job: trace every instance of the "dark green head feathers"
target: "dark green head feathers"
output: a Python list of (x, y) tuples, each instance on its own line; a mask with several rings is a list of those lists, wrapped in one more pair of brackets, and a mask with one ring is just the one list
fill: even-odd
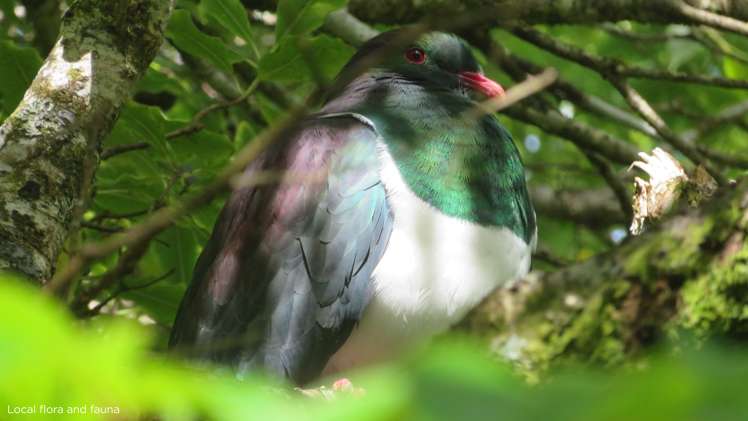
[(501, 87), (483, 75), (481, 67), (465, 42), (455, 35), (438, 32), (426, 33), (418, 40), (393, 51), (392, 44), (401, 36), (401, 31), (392, 31), (377, 36), (362, 46), (346, 67), (346, 72), (372, 54), (379, 54), (386, 48), (387, 56), (355, 79), (325, 105), (323, 113), (352, 112), (360, 114), (372, 121), (407, 184), (418, 197), (445, 214), (487, 226), (507, 227), (528, 243), (535, 232), (535, 217), (526, 188), (524, 170), (518, 151), (508, 131), (491, 114), (475, 119), (467, 111), (476, 106), (475, 100), (503, 94)]
[[(415, 42), (403, 44), (405, 30), (394, 30), (382, 34), (370, 40), (361, 47), (346, 66), (341, 74), (353, 70), (366, 59), (374, 57), (372, 66), (367, 73), (372, 74), (396, 74), (403, 78), (435, 91), (449, 89), (458, 95), (476, 99), (475, 93), (491, 96), (503, 94), (503, 91), (499, 85), (483, 77), (481, 67), (465, 42), (455, 35), (441, 32), (432, 32), (424, 34)], [(392, 48), (398, 44), (402, 44), (402, 48)]]

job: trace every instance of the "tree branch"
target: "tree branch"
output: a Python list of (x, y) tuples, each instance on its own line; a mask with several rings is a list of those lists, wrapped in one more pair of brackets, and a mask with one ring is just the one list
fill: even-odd
[(96, 0), (79, 0), (72, 5), (63, 19), (60, 39), (52, 50), (18, 108), (0, 127), (0, 269), (11, 268), (37, 280), (46, 279), (52, 274), (57, 257), (71, 228), (80, 220), (79, 216), (88, 197), (91, 184), (99, 160), (98, 151), (101, 141), (110, 131), (124, 101), (128, 98), (135, 83), (144, 73), (161, 45), (164, 27), (170, 14), (171, 2), (159, 0), (120, 0), (103, 2)]
[(624, 80), (624, 76), (631, 76), (633, 67), (624, 64), (616, 60), (602, 58), (589, 54), (574, 46), (560, 42), (537, 30), (525, 28), (515, 28), (511, 31), (519, 37), (543, 49), (557, 55), (574, 61), (598, 72), (614, 86), (626, 100), (631, 108), (637, 112), (647, 123), (655, 129), (660, 137), (688, 157), (692, 162), (702, 165), (719, 184), (724, 185), (728, 182), (719, 170), (708, 162), (696, 147), (671, 130), (665, 122), (651, 106), (644, 97)]
[[(615, 120), (627, 126), (650, 136), (657, 137), (657, 131), (639, 117), (598, 97), (583, 92), (566, 80), (559, 78), (551, 87), (551, 91), (558, 97), (569, 101), (581, 108), (599, 116)], [(537, 73), (543, 69), (534, 63), (512, 54), (504, 47), (489, 39), (473, 39), (479, 47), (486, 52), (492, 60), (498, 63), (501, 68), (518, 81), (526, 74), (532, 74)]]
[[(531, 24), (564, 24), (608, 22), (626, 20), (642, 22), (669, 23), (683, 23), (692, 22), (694, 18), (685, 15), (674, 7), (674, 0), (625, 0), (603, 1), (573, 0), (560, 1), (556, 0), (351, 0), (348, 5), (350, 12), (365, 22), (399, 24), (414, 22), (437, 11), (448, 16), (474, 12), (478, 10), (486, 16), (494, 16), (494, 21), (499, 23), (520, 21)], [(742, 20), (748, 20), (748, 4), (742, 0), (707, 1), (711, 12)], [(689, 0), (690, 4), (697, 0)]]
[(530, 186), (530, 192), (533, 204), (539, 215), (571, 221), (594, 229), (607, 228), (613, 225), (626, 225), (628, 220), (626, 216), (618, 205), (612, 190), (602, 188), (595, 190), (579, 191), (555, 190), (547, 186)]
[(537, 30), (525, 27), (515, 27), (511, 32), (516, 36), (553, 54), (592, 69), (603, 75), (612, 75), (624, 77), (652, 79), (708, 85), (736, 89), (748, 89), (748, 81), (744, 80), (678, 72), (647, 68), (625, 63), (619, 60), (607, 57), (598, 56), (587, 52), (573, 45), (560, 42)]
[(643, 96), (626, 82), (620, 79), (613, 78), (609, 80), (616, 87), (632, 108), (636, 110), (646, 121), (656, 129), (661, 138), (680, 151), (693, 162), (703, 166), (716, 181), (721, 185), (727, 185), (727, 180), (719, 170), (706, 160), (704, 156), (698, 151), (696, 147), (674, 132), (669, 127), (665, 122), (650, 105)]
[(569, 140), (581, 148), (596, 152), (614, 162), (627, 165), (638, 159), (638, 150), (632, 145), (623, 140), (614, 137), (606, 132), (564, 117), (557, 112), (550, 110), (543, 112), (534, 107), (520, 104), (504, 110), (503, 113), (510, 117), (538, 127), (546, 132)]
[(627, 221), (630, 221), (633, 217), (633, 212), (631, 198), (631, 193), (624, 185), (622, 180), (618, 177), (610, 164), (604, 159), (597, 154), (582, 150), (589, 160), (598, 170), (601, 176), (606, 182), (614, 193), (622, 212), (625, 216)]
[[(674, 7), (685, 17), (694, 22), (743, 35), (748, 37), (748, 23), (725, 15), (697, 8), (683, 2), (677, 1)], [(748, 18), (743, 17), (744, 20), (748, 20)]]
[(686, 329), (699, 334), (709, 331), (738, 338), (746, 332), (744, 316), (733, 308), (745, 305), (735, 291), (746, 284), (740, 273), (745, 269), (746, 247), (744, 243), (748, 208), (748, 179), (732, 187), (723, 189), (702, 207), (681, 209), (640, 236), (630, 238), (609, 252), (552, 272), (534, 272), (515, 284), (496, 290), (468, 315), (458, 328), (484, 338), (494, 352), (515, 362), (525, 370), (544, 370), (552, 360), (614, 364), (644, 347), (656, 344), (670, 332)]
[(681, 135), (687, 142), (695, 142), (714, 131), (724, 127), (724, 125), (739, 121), (744, 120), (748, 117), (748, 99), (731, 105), (723, 109), (713, 116), (709, 116), (700, 120), (697, 128), (687, 131)]

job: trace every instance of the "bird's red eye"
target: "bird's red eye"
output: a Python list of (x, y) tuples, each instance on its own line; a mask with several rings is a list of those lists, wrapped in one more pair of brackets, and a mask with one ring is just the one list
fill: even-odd
[(426, 59), (426, 54), (423, 49), (414, 47), (407, 50), (405, 54), (406, 59), (410, 62), (414, 64), (423, 64)]

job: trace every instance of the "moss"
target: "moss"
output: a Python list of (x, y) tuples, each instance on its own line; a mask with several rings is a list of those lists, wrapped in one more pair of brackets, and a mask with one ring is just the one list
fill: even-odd
[(548, 368), (580, 361), (604, 367), (635, 362), (643, 349), (651, 348), (666, 338), (676, 338), (682, 329), (694, 331), (701, 337), (717, 334), (744, 341), (748, 338), (748, 186), (748, 178), (736, 186), (725, 189), (708, 204), (673, 216), (644, 235), (630, 239), (625, 244), (606, 255), (547, 274), (538, 273), (512, 288), (514, 293), (499, 291), (480, 306), (467, 328), (487, 338), (493, 351), (515, 362), (515, 367), (530, 380), (538, 380)]
[[(580, 305), (570, 305), (563, 297), (569, 295), (567, 291), (554, 291), (554, 293), (542, 293), (542, 299), (532, 298), (533, 308), (520, 319), (518, 324), (511, 325), (509, 333), (494, 339), (505, 347), (515, 336), (525, 341), (516, 365), (520, 372), (531, 381), (539, 379), (546, 370), (554, 365), (583, 360), (604, 367), (616, 365), (624, 360), (629, 348), (627, 339), (629, 327), (618, 303), (622, 302), (631, 287), (631, 283), (621, 280), (611, 280), (600, 285), (598, 289), (583, 293), (590, 298), (580, 300)], [(542, 307), (544, 311), (537, 311)]]
[[(679, 220), (672, 221), (673, 227), (665, 231), (659, 232), (651, 236), (651, 240), (643, 243), (639, 242), (629, 248), (623, 267), (624, 271), (630, 276), (636, 277), (643, 281), (655, 280), (664, 275), (671, 277), (687, 277), (699, 272), (703, 266), (705, 257), (702, 251), (702, 245), (706, 242), (714, 227), (714, 219), (708, 218), (695, 224), (693, 218), (683, 217)], [(677, 229), (680, 225), (684, 229)]]
[(76, 82), (72, 81), (64, 88), (58, 88), (52, 87), (46, 79), (41, 78), (37, 78), (31, 86), (30, 89), (33, 94), (42, 100), (46, 99), (52, 102), (56, 105), (76, 115), (80, 115), (84, 113), (88, 107), (84, 99), (77, 95)]
[(739, 337), (745, 337), (748, 333), (748, 246), (745, 246), (722, 263), (717, 262), (712, 265), (711, 269), (694, 281), (684, 286), (682, 293), (683, 303), (679, 322), (681, 326), (694, 330), (701, 336), (713, 333)]
[(618, 309), (612, 303), (618, 301), (625, 293), (628, 288), (628, 284), (615, 282), (590, 299), (568, 327), (548, 338), (548, 345), (556, 355), (565, 355), (572, 358), (581, 357), (595, 363), (606, 365), (615, 364), (623, 358), (624, 350), (622, 331)]
[(127, 59), (128, 65), (133, 67), (124, 74), (127, 80), (135, 80), (139, 74), (145, 71), (159, 48), (162, 38), (161, 30), (166, 16), (165, 10), (169, 7), (169, 3), (156, 0), (113, 0), (104, 2), (97, 0), (82, 0), (77, 2), (68, 10), (63, 19), (63, 27), (65, 32), (69, 37), (76, 38), (78, 34), (100, 31), (110, 35), (112, 45), (116, 51)]

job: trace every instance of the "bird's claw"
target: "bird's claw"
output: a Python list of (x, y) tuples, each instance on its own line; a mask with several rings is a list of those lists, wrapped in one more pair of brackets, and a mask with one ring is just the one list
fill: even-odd
[(332, 383), (330, 388), (323, 386), (316, 388), (306, 389), (300, 388), (296, 388), (296, 390), (305, 396), (313, 398), (322, 398), (326, 400), (332, 400), (339, 396), (343, 395), (359, 397), (365, 395), (365, 389), (354, 386), (350, 380), (346, 378), (341, 378)]

